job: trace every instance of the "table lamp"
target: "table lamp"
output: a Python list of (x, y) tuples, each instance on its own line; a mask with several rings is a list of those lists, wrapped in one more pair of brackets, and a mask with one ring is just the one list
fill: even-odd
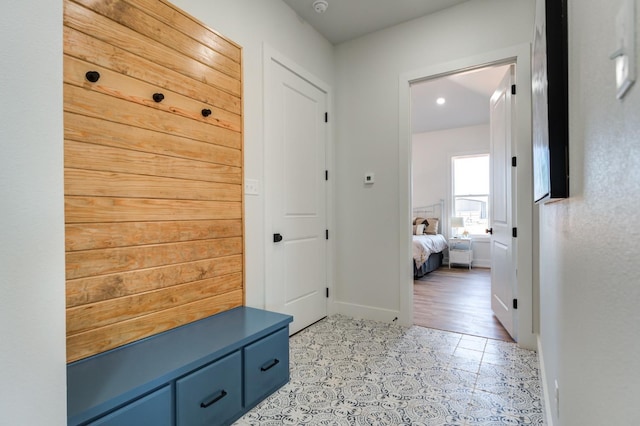
[(459, 238), (459, 228), (464, 228), (464, 219), (461, 217), (452, 217), (451, 220), (451, 227), (454, 228), (454, 238)]

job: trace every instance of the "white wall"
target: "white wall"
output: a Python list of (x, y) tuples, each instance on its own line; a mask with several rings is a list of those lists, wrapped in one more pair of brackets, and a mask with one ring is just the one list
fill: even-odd
[[(397, 277), (401, 267), (398, 256), (399, 234), (399, 100), (399, 75), (410, 71), (517, 45), (531, 42), (534, 5), (533, 1), (486, 0), (467, 2), (433, 15), (422, 18), (339, 45), (336, 49), (336, 80), (337, 106), (336, 157), (338, 185), (336, 204), (337, 232), (336, 275), (338, 308), (341, 312), (389, 321), (398, 315), (400, 304), (400, 284)], [(363, 185), (363, 175), (369, 171), (376, 173), (376, 183), (368, 188)], [(406, 266), (411, 264), (407, 255)]]
[[(540, 341), (545, 367), (546, 386), (551, 392), (551, 409), (554, 425), (637, 425), (639, 417), (640, 351), (640, 229), (637, 225), (640, 211), (640, 88), (637, 82), (623, 102), (615, 99), (614, 63), (607, 58), (615, 48), (614, 17), (622, 1), (604, 2), (569, 0), (570, 180), (571, 198), (540, 207), (540, 276), (541, 288)], [(556, 408), (553, 396), (553, 382), (557, 379), (560, 392), (560, 417), (556, 417)]]
[(10, 425), (66, 425), (65, 284), (64, 249), (63, 182), (62, 67), (62, 1), (37, 0), (28, 2), (16, 1), (5, 2), (0, 17), (0, 121), (0, 198), (2, 205), (0, 212), (0, 354), (0, 423)]
[(265, 43), (332, 87), (334, 79), (333, 46), (302, 20), (282, 0), (173, 0), (172, 3), (243, 47), (244, 119), (245, 179), (257, 179), (260, 183), (261, 190), (258, 196), (249, 195), (245, 196), (245, 229), (246, 303), (250, 306), (263, 308), (265, 303), (265, 226), (264, 175), (263, 94), (263, 47)]
[[(413, 206), (427, 206), (445, 199), (445, 208), (443, 214), (443, 232), (446, 236), (450, 236), (451, 229), (447, 226), (448, 218), (452, 216), (451, 202), (451, 157), (455, 156), (485, 153), (489, 154), (490, 130), (488, 124), (422, 133), (412, 135), (412, 172), (413, 178), (412, 191)], [(490, 249), (489, 238), (475, 238), (473, 245), (473, 266), (490, 267)]]

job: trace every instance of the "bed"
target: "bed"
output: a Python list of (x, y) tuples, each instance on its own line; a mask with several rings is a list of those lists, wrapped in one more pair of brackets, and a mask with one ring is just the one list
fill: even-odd
[(443, 207), (443, 202), (427, 206), (413, 208), (412, 223), (413, 234), (412, 238), (413, 252), (414, 279), (419, 278), (438, 268), (442, 265), (443, 257), (443, 250), (448, 247), (446, 238), (441, 233), (442, 226), (441, 222)]

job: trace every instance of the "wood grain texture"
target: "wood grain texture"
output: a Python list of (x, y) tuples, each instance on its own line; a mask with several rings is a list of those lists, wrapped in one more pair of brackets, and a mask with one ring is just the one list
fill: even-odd
[[(163, 0), (64, 0), (64, 142), (67, 356), (69, 363), (244, 304), (244, 239), (242, 59), (240, 47)], [(95, 82), (87, 81), (86, 71), (98, 71), (101, 77)], [(153, 100), (154, 92), (165, 96), (159, 103)], [(209, 116), (202, 115), (203, 108), (211, 111)]]
[(169, 48), (165, 45), (171, 43), (170, 39), (166, 39), (166, 44), (159, 43), (106, 17), (102, 16), (71, 1), (65, 1), (64, 25), (125, 50), (136, 55), (192, 78), (216, 87), (233, 95), (241, 96), (241, 82), (237, 79), (202, 63), (191, 59), (188, 55)]
[(241, 186), (237, 184), (227, 184), (152, 176), (105, 172), (88, 170), (65, 169), (65, 195), (90, 195), (100, 197), (118, 197), (187, 200), (231, 201), (240, 202), (242, 198)]
[(194, 39), (174, 28), (175, 21), (171, 21), (168, 25), (155, 18), (132, 4), (119, 0), (103, 0), (99, 2), (92, 0), (73, 0), (76, 2), (115, 22), (168, 48), (183, 54), (196, 61), (227, 74), (235, 80), (240, 80), (240, 64), (208, 47), (208, 45)]
[(142, 315), (179, 306), (206, 298), (215, 296), (241, 289), (242, 285), (242, 272), (231, 275), (206, 279), (168, 287), (144, 293), (136, 294), (83, 305), (67, 309), (67, 335), (71, 335), (92, 329), (124, 321)]
[(144, 8), (145, 12), (162, 22), (176, 29), (200, 42), (212, 49), (223, 54), (236, 62), (240, 62), (239, 47), (232, 41), (225, 38), (212, 29), (208, 28), (199, 21), (181, 11), (171, 4), (163, 1), (153, 0), (126, 0), (128, 3), (137, 5)]
[(230, 220), (146, 222), (104, 223), (86, 224), (66, 224), (66, 251), (73, 251), (155, 244), (177, 242), (181, 242), (233, 237), (242, 237), (242, 222), (239, 218)]
[[(160, 89), (155, 85), (135, 79), (107, 69), (100, 68), (100, 80), (92, 84), (87, 81), (85, 75), (87, 70), (96, 67), (92, 64), (72, 57), (67, 57), (64, 72), (64, 79), (65, 83), (111, 96), (117, 99), (128, 101), (174, 114), (204, 123), (209, 124), (239, 132), (242, 127), (242, 120), (241, 116), (174, 92)], [(155, 93), (162, 93), (164, 98), (161, 102), (157, 102), (152, 98)], [(211, 115), (204, 117), (201, 112), (205, 108), (210, 109)]]
[(233, 219), (242, 217), (242, 204), (238, 202), (148, 199), (98, 197), (65, 196), (65, 215), (67, 223), (146, 221), (187, 220)]
[(92, 64), (103, 69), (108, 69), (127, 76), (156, 85), (159, 89), (172, 91), (213, 106), (237, 114), (241, 114), (242, 110), (240, 95), (234, 95), (209, 85), (192, 75), (184, 75), (154, 62), (131, 53), (123, 49), (92, 37), (69, 27), (65, 27), (63, 33), (66, 57), (74, 57)]
[(511, 338), (493, 314), (491, 307), (491, 283), (490, 270), (481, 268), (451, 268), (442, 267), (414, 281), (414, 324), (426, 327), (512, 342)]
[[(130, 126), (101, 119), (65, 112), (64, 117), (64, 132), (66, 141), (82, 142), (109, 147), (118, 148), (165, 156), (202, 162), (206, 162), (237, 167), (242, 167), (242, 154), (241, 150), (213, 144), (178, 136)], [(211, 170), (205, 170), (205, 175), (211, 174)], [(86, 146), (80, 150), (87, 151)], [(168, 167), (166, 163), (162, 166)], [(213, 179), (202, 179), (211, 181)]]
[(67, 361), (71, 362), (159, 333), (239, 306), (243, 306), (243, 294), (242, 289), (229, 293), (204, 299), (188, 304), (138, 317), (132, 319), (67, 337)]
[(242, 168), (216, 164), (210, 162), (187, 160), (168, 156), (151, 154), (123, 149), (106, 147), (66, 140), (64, 153), (65, 157), (64, 162), (65, 168), (72, 169), (87, 169), (107, 172), (137, 174), (145, 174), (151, 176), (160, 176), (179, 179), (202, 180), (212, 182), (242, 184)]
[(66, 293), (66, 300), (68, 308), (151, 291), (175, 285), (222, 276), (243, 271), (243, 260), (242, 255), (231, 256), (150, 268), (97, 276), (67, 280)]
[(67, 252), (66, 257), (66, 276), (68, 280), (73, 279), (162, 266), (212, 258), (242, 254), (242, 237), (203, 240), (145, 246), (137, 246), (108, 249)]
[(91, 89), (65, 84), (64, 89), (66, 94), (64, 104), (65, 111), (116, 122), (131, 126), (198, 140), (238, 149), (241, 147), (241, 133), (222, 127), (218, 127), (211, 124), (178, 115), (171, 112), (139, 104), (135, 102), (125, 102), (121, 99)]

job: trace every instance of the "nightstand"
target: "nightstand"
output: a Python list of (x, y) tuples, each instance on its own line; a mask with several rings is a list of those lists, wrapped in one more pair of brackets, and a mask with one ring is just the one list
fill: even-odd
[(463, 264), (468, 265), (469, 269), (471, 269), (473, 256), (472, 243), (472, 239), (468, 238), (451, 238), (448, 240), (449, 246), (449, 267), (450, 269), (452, 264)]

